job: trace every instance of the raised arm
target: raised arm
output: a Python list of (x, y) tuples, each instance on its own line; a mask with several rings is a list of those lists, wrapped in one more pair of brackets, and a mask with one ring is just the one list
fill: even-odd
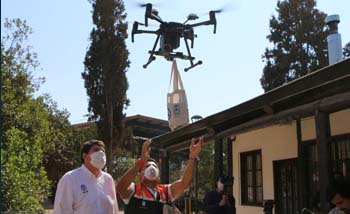
[(135, 165), (126, 172), (120, 179), (118, 183), (116, 188), (121, 197), (125, 199), (125, 198), (129, 198), (133, 190), (132, 191), (131, 183), (137, 175), (140, 170), (141, 170), (143, 166), (147, 161), (150, 155), (150, 144), (153, 143), (149, 140), (145, 142), (144, 142), (142, 146), (141, 156), (141, 160), (138, 160)]
[(198, 156), (202, 148), (203, 142), (204, 141), (203, 137), (200, 137), (198, 142), (197, 144), (194, 138), (191, 140), (191, 144), (189, 149), (190, 151), (189, 159), (183, 175), (181, 179), (176, 181), (175, 182), (171, 184), (171, 189), (173, 197), (176, 198), (181, 195), (191, 182), (193, 175), (194, 166)]

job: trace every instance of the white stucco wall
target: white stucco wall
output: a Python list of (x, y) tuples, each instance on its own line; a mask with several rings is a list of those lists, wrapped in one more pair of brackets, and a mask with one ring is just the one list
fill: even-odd
[[(297, 158), (297, 146), (296, 125), (295, 121), (281, 125), (276, 125), (260, 129), (237, 135), (233, 147), (233, 175), (235, 179), (234, 188), (234, 195), (236, 202), (237, 213), (263, 213), (263, 207), (245, 206), (241, 205), (240, 186), (241, 188), (240, 163), (240, 153), (260, 149), (262, 153), (263, 186), (263, 199), (274, 199), (273, 165), (273, 161), (293, 158)], [(331, 131), (332, 135), (346, 134), (350, 134), (350, 109), (330, 114)], [(302, 133), (302, 141), (316, 139), (315, 122), (313, 117), (306, 118), (301, 121)]]
[(349, 134), (350, 134), (350, 109), (348, 109), (342, 111), (330, 114), (331, 133), (332, 135)]
[[(350, 133), (350, 109), (346, 109), (346, 110), (341, 111), (330, 114), (330, 118), (331, 132), (332, 136), (337, 135), (343, 134)], [(301, 123), (302, 125), (302, 137), (303, 141), (312, 140), (316, 139), (316, 129), (314, 116), (309, 118), (303, 119)]]
[(235, 179), (234, 190), (234, 195), (236, 199), (236, 203), (237, 213), (263, 213), (263, 207), (245, 206), (241, 205), (240, 188), (241, 184), (240, 167), (240, 153), (254, 150), (261, 149), (262, 155), (263, 185), (263, 199), (274, 199), (273, 178), (273, 160), (279, 160), (293, 158), (297, 157), (297, 149), (295, 122), (283, 125), (277, 125), (257, 130), (242, 134), (236, 136), (236, 140), (233, 146), (234, 168), (234, 175)]

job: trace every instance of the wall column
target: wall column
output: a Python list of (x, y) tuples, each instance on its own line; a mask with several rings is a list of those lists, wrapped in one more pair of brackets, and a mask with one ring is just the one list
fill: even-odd
[(330, 114), (316, 110), (315, 118), (316, 126), (316, 138), (318, 158), (319, 178), (320, 194), (320, 198), (321, 214), (327, 214), (329, 210), (329, 204), (327, 198), (327, 186), (329, 182), (330, 170), (330, 147), (331, 139), (329, 115)]
[(233, 143), (235, 142), (235, 137), (233, 138), (228, 138), (227, 141), (227, 162), (228, 172), (228, 176), (233, 176), (233, 149), (232, 151), (233, 147)]
[(164, 150), (160, 150), (159, 153), (159, 160), (161, 167), (161, 183), (169, 183), (169, 157), (170, 153), (168, 151)]
[(305, 153), (302, 140), (302, 130), (301, 123), (300, 119), (296, 119), (296, 130), (297, 140), (298, 150), (297, 159), (298, 187), (298, 203), (299, 201), (298, 207), (299, 205), (298, 210), (300, 210), (306, 206), (305, 200), (306, 198), (305, 194), (306, 194), (305, 190), (306, 188), (305, 169), (306, 171), (305, 162)]
[(214, 182), (212, 183), (215, 183), (215, 181), (218, 177), (222, 175), (223, 171), (223, 150), (222, 139), (218, 139), (215, 141), (215, 145), (214, 162)]

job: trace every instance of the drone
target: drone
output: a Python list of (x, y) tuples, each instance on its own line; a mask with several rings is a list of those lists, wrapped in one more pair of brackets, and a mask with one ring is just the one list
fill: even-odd
[[(157, 10), (152, 8), (152, 3), (148, 3), (142, 6), (145, 6), (145, 24), (134, 21), (131, 35), (132, 37), (132, 42), (134, 42), (134, 35), (144, 33), (149, 34), (153, 34), (157, 35), (155, 42), (152, 49), (148, 52), (150, 55), (146, 64), (143, 65), (143, 68), (147, 68), (147, 66), (157, 58), (154, 56), (163, 56), (167, 61), (172, 61), (176, 58), (190, 61), (190, 66), (184, 69), (185, 72), (203, 63), (201, 60), (194, 63), (195, 58), (191, 54), (188, 40), (192, 41), (191, 42), (191, 48), (193, 48), (194, 39), (198, 36), (194, 32), (193, 28), (203, 25), (213, 25), (214, 27), (213, 33), (216, 34), (216, 23), (217, 25), (215, 14), (222, 11), (220, 10), (214, 10), (209, 12), (209, 20), (197, 23), (191, 24), (185, 24), (189, 21), (195, 20), (199, 18), (196, 14), (189, 14), (186, 21), (184, 23), (174, 22), (166, 22), (162, 20), (158, 14)], [(143, 26), (148, 27), (148, 19), (154, 20), (160, 23), (158, 30), (140, 30), (139, 25)], [(184, 39), (187, 51), (187, 55), (185, 55), (181, 52), (174, 52), (180, 45), (180, 40), (182, 38)], [(160, 43), (158, 50), (156, 50), (158, 43)]]

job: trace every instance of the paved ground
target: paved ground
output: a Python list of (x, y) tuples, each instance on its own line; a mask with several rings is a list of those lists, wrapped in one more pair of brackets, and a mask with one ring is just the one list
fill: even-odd
[[(53, 214), (53, 210), (45, 210), (45, 213), (43, 214)], [(124, 214), (124, 212), (123, 211), (119, 211), (119, 214)]]

